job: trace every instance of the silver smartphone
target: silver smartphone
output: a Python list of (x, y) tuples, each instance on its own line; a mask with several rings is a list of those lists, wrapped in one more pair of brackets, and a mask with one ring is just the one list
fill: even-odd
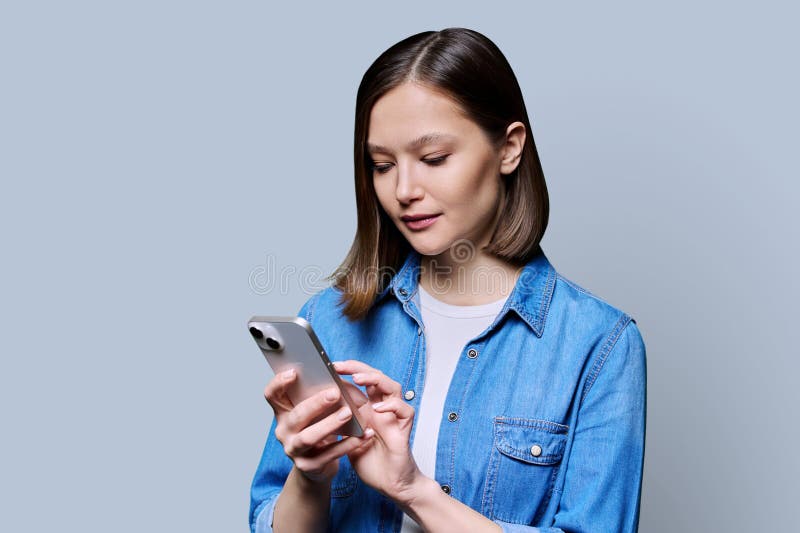
[[(293, 367), (297, 373), (297, 379), (287, 390), (287, 394), (294, 405), (324, 389), (337, 386), (341, 392), (339, 407), (349, 406), (353, 414), (350, 420), (338, 429), (337, 434), (362, 437), (364, 424), (359, 414), (358, 407), (352, 400), (343, 380), (334, 369), (310, 323), (301, 317), (263, 316), (252, 316), (248, 322), (249, 332), (276, 375)], [(311, 422), (317, 422), (325, 416), (319, 416)]]

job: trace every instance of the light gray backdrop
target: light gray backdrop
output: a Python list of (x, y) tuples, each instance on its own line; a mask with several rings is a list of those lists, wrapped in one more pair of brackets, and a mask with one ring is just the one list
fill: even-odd
[(8, 2), (0, 10), (0, 226), (2, 234), (0, 402), (2, 406), (0, 531), (27, 531), (246, 531), (248, 491), (272, 414), (261, 393), (271, 374), (245, 330), (251, 314), (293, 314), (349, 249), (355, 226), (351, 147), (355, 91), (365, 69), (382, 50), (412, 33), (451, 26), (472, 27), (492, 38), (506, 54), (521, 82), (551, 194), (551, 221), (542, 246), (560, 272), (636, 317), (647, 345), (649, 394), (641, 531), (767, 531), (797, 523), (797, 376), (798, 227), (794, 209), (798, 198), (797, 9), (784, 2), (537, 2), (371, 2), (142, 1)]

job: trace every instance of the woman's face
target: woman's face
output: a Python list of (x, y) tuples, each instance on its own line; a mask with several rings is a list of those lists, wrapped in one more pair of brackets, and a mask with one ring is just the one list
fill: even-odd
[[(515, 137), (518, 150), (514, 150), (515, 142), (506, 143), (499, 148), (492, 146), (478, 125), (460, 114), (456, 103), (448, 98), (414, 83), (404, 83), (385, 94), (373, 106), (370, 117), (367, 149), (373, 162), (372, 176), (376, 193), (381, 206), (413, 247), (423, 255), (434, 256), (446, 252), (458, 239), (468, 239), (476, 248), (488, 242), (495, 224), (503, 186), (501, 174), (511, 172), (517, 165), (524, 139), (524, 125), (517, 123), (516, 133), (522, 128), (522, 138)], [(404, 216), (433, 215), (433, 219), (411, 222), (403, 221)]]

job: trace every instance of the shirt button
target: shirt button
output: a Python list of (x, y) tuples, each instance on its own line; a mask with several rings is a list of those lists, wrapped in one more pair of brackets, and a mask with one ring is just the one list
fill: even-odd
[(441, 489), (447, 494), (450, 494), (451, 490), (449, 485), (443, 484), (445, 485), (441, 485)]
[(477, 357), (478, 355), (478, 354), (477, 350), (473, 349), (470, 349), (468, 352), (468, 357), (473, 359)]
[(405, 399), (408, 400), (412, 400), (415, 396), (415, 392), (412, 390), (407, 390), (404, 395)]
[(422, 334), (422, 328), (420, 327), (418, 327), (418, 336)]
[(401, 296), (406, 296), (407, 294), (407, 293), (406, 289), (402, 288), (401, 287), (398, 291)]
[(535, 457), (539, 457), (540, 456), (542, 452), (542, 448), (538, 445), (533, 445), (530, 449), (531, 454)]
[(448, 420), (452, 422), (457, 420), (458, 416), (457, 413), (453, 412), (450, 412), (448, 415)]

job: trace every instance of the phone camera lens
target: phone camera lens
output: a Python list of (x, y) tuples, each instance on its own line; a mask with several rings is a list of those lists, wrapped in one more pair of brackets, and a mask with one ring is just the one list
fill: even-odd
[(266, 340), (267, 345), (271, 348), (276, 350), (280, 348), (280, 344), (276, 339), (269, 337)]
[(249, 330), (251, 334), (254, 338), (259, 339), (263, 338), (263, 334), (262, 331), (255, 327), (250, 327)]

